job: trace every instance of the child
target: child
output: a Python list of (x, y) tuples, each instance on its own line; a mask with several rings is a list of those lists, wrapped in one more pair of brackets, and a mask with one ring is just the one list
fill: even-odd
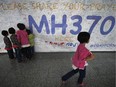
[(25, 29), (26, 29), (25, 25), (21, 23), (18, 23), (17, 26), (19, 29), (17, 32), (17, 36), (18, 40), (21, 44), (22, 49), (21, 49), (23, 56), (24, 56), (29, 59), (31, 59), (30, 46), (28, 38), (28, 35)]
[(12, 28), (8, 28), (10, 29), (8, 30), (11, 35), (10, 38), (13, 44), (13, 47), (15, 51), (16, 57), (19, 63), (22, 62), (21, 49), (20, 51), (21, 47), (21, 46), (19, 42), (18, 41), (17, 37), (15, 33), (15, 29), (11, 27)]
[(31, 56), (32, 55), (34, 55), (34, 34), (32, 34), (30, 30), (26, 29), (27, 33), (28, 33), (28, 37), (30, 45)]
[(5, 37), (3, 38), (5, 45), (5, 49), (6, 49), (10, 59), (14, 59), (14, 55), (11, 42), (9, 38), (8, 37), (8, 32), (5, 30), (4, 30), (0, 33)]
[(79, 72), (78, 84), (81, 86), (85, 85), (83, 84), (83, 80), (85, 77), (86, 71), (86, 67), (88, 64), (87, 65), (87, 60), (90, 60), (94, 58), (93, 54), (85, 47), (85, 44), (89, 42), (90, 36), (91, 35), (87, 32), (80, 32), (77, 38), (80, 43), (79, 46), (78, 46), (76, 51), (73, 57), (72, 58), (72, 64), (73, 70), (72, 70), (63, 76), (62, 77), (62, 84), (65, 83), (66, 79), (67, 80), (74, 75)]

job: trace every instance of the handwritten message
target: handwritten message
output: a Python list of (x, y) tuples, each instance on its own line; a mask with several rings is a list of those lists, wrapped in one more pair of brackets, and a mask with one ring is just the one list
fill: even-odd
[(111, 4), (97, 3), (93, 3), (87, 4), (79, 2), (74, 3), (68, 2), (63, 3), (61, 2), (28, 2), (28, 3), (26, 2), (24, 3), (0, 3), (0, 10), (27, 10), (34, 9), (43, 10), (47, 9), (53, 11), (51, 10), (61, 9), (65, 10), (63, 9), (68, 10), (85, 10), (83, 11), (88, 10), (94, 11), (92, 10), (99, 11), (104, 11), (102, 10), (107, 11), (109, 10), (116, 11), (116, 5), (115, 3)]

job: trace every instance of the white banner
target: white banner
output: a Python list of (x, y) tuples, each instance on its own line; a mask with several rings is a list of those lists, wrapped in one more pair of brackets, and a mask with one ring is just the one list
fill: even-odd
[[(116, 51), (116, 37), (115, 39), (116, 33), (116, 0), (42, 0), (44, 1), (38, 0), (1, 0), (0, 3), (0, 25), (1, 27), (0, 32), (3, 30), (8, 30), (8, 28), (13, 27), (17, 30), (17, 23), (23, 23), (25, 24), (27, 28), (31, 29), (35, 35), (35, 51), (38, 52), (70, 52), (75, 51), (76, 48), (79, 43), (77, 40), (77, 35), (82, 31), (86, 31), (91, 33), (91, 37), (90, 42), (87, 46), (91, 51)], [(5, 52), (4, 47), (3, 37), (0, 33), (0, 52)]]

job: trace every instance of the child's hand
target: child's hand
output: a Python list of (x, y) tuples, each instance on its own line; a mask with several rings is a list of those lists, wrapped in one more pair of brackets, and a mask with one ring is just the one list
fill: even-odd
[(92, 54), (86, 58), (86, 61), (94, 59), (94, 54)]

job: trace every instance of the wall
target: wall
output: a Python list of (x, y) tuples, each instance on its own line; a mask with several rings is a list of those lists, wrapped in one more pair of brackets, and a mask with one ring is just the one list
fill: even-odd
[[(91, 51), (116, 51), (116, 41), (115, 37), (116, 27), (116, 1), (114, 0), (43, 0), (45, 1), (37, 0), (1, 0), (0, 3), (0, 25), (1, 27), (0, 32), (3, 30), (8, 30), (8, 28), (13, 27), (17, 30), (17, 23), (23, 23), (25, 24), (27, 28), (31, 29), (35, 35), (35, 48), (36, 52), (58, 52), (75, 51), (77, 46), (79, 43), (77, 40), (77, 36), (80, 31), (86, 31), (91, 33), (91, 37), (90, 42), (87, 46)], [(5, 52), (4, 48), (3, 37), (0, 33), (0, 52)]]

